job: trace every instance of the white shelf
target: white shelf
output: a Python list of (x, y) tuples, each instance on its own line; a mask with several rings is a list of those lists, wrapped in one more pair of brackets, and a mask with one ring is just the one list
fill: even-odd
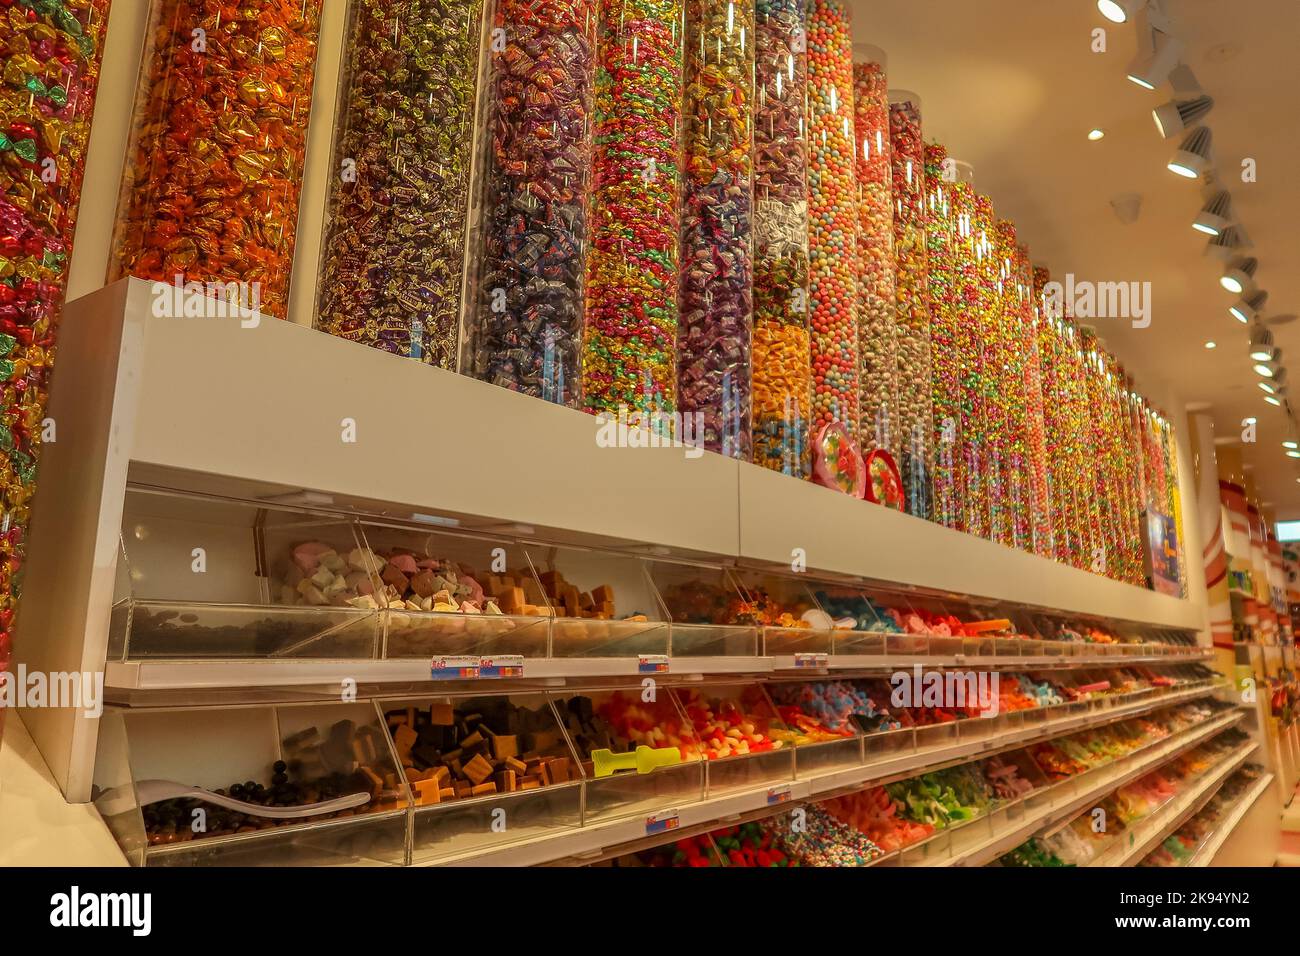
[(1271, 785), (1273, 780), (1273, 774), (1265, 773), (1238, 801), (1231, 811), (1210, 836), (1198, 849), (1186, 865), (1190, 867), (1209, 867), (1224, 844), (1233, 834), (1237, 827), (1255, 804)]

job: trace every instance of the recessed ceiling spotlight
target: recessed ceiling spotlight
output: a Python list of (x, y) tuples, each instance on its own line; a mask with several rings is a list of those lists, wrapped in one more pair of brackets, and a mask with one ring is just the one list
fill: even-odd
[(1248, 324), (1256, 319), (1268, 300), (1268, 292), (1264, 290), (1259, 290), (1243, 298), (1228, 308), (1229, 313), (1236, 319), (1244, 324)]
[(1231, 224), (1232, 216), (1230, 195), (1225, 191), (1220, 191), (1210, 198), (1193, 222), (1193, 228), (1210, 236), (1218, 236)]
[(1214, 101), (1208, 94), (1189, 99), (1169, 101), (1153, 110), (1153, 117), (1159, 133), (1165, 139), (1170, 139), (1190, 127), (1196, 126), (1213, 109)]
[(1100, 13), (1108, 20), (1114, 23), (1125, 23), (1146, 5), (1146, 0), (1097, 0), (1097, 6)]
[(1105, 138), (1105, 131), (1099, 128), (1093, 128), (1087, 135), (1088, 140), (1095, 142)]
[(1208, 350), (1212, 350), (1217, 348), (1217, 343), (1213, 341), (1207, 341), (1204, 347)]
[(1259, 362), (1264, 362), (1272, 360), (1276, 352), (1273, 335), (1267, 328), (1258, 327), (1252, 332), (1249, 352), (1250, 358)]
[(1167, 165), (1168, 170), (1183, 178), (1198, 179), (1211, 168), (1212, 135), (1208, 127), (1198, 127), (1186, 136), (1178, 149)]
[(1246, 294), (1255, 290), (1254, 279), (1258, 266), (1257, 260), (1252, 257), (1235, 259), (1229, 264), (1220, 281), (1222, 287), (1231, 293), (1238, 294)]

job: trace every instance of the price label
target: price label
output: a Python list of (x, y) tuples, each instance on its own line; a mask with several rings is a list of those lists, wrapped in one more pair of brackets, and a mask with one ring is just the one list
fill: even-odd
[(434, 658), (431, 663), (431, 679), (477, 679), (480, 675), (481, 658), (473, 656), (450, 656), (448, 657)]
[(789, 802), (792, 798), (792, 787), (789, 783), (785, 785), (769, 788), (767, 794), (767, 805), (775, 805)]
[(825, 669), (828, 665), (829, 654), (825, 653), (797, 653), (794, 657), (794, 665), (796, 669)]
[(680, 824), (679, 811), (673, 810), (662, 811), (646, 818), (645, 827), (645, 835), (652, 835), (677, 829)]
[(524, 677), (524, 659), (522, 655), (503, 655), (505, 656), (487, 657), (481, 658), (479, 668), (479, 678), (513, 678)]
[(652, 673), (668, 673), (670, 660), (667, 655), (651, 654), (641, 654), (638, 659), (638, 672), (643, 674)]

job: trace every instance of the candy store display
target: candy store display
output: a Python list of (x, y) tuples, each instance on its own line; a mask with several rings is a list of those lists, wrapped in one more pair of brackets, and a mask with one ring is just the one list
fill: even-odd
[(320, 271), (317, 328), (350, 340), (446, 369), (457, 368), (468, 209), (483, 10), (482, 0), (358, 0), (351, 8), (329, 201), (329, 221)]
[(857, 440), (865, 451), (879, 449), (898, 455), (894, 403), (896, 383), (895, 326), (894, 219), (889, 100), (885, 57), (882, 52), (867, 47), (860, 55), (855, 48), (854, 79), (854, 124), (858, 197), (859, 369), (860, 421)]
[(72, 241), (77, 220), (109, 4), (106, 0), (66, 0), (62, 2), (7, 4), (0, 21), (0, 50), (4, 59), (4, 82), (0, 86), (0, 332), (0, 513), (4, 516), (0, 542), (0, 672), (7, 671), (11, 656), (11, 624), (20, 594), (29, 506), (35, 488), (36, 470)]
[(681, 0), (601, 0), (593, 128), (593, 165), (589, 211), (590, 235), (586, 266), (586, 311), (582, 357), (583, 404), (588, 411), (616, 413), (621, 405), (644, 412), (673, 412), (676, 408), (679, 268), (683, 31)]
[(562, 0), (541, 4), (512, 0), (499, 0), (492, 26), (499, 41), (490, 45), (490, 95), (482, 225), (483, 260), (467, 322), (463, 371), (495, 384), (571, 407), (580, 406), (580, 356), (585, 300), (584, 260), (588, 233), (588, 195), (591, 167), (592, 101), (595, 79), (598, 10), (596, 0)]
[(969, 393), (968, 420), (962, 429), (963, 433), (967, 529), (990, 540), (1003, 541), (1005, 470), (1000, 449), (1002, 404), (996, 392), (1000, 387), (1001, 349), (999, 336), (1001, 324), (1000, 267), (996, 249), (996, 220), (991, 200), (986, 196), (972, 190), (968, 209), (975, 260), (974, 286), (963, 296), (964, 305), (973, 320), (966, 323), (972, 338), (963, 350), (963, 370)]
[(890, 91), (890, 126), (894, 229), (896, 313), (896, 389), (898, 397), (897, 429), (900, 462), (909, 513), (925, 518), (932, 517), (931, 463), (933, 442), (932, 425), (930, 314), (926, 236), (926, 173), (920, 98), (906, 91)]
[(682, 413), (703, 416), (703, 447), (730, 457), (749, 460), (751, 447), (751, 401), (750, 380), (753, 309), (753, 124), (755, 100), (754, 0), (686, 0), (686, 35), (684, 64), (681, 267), (678, 343), (678, 407)]
[(836, 422), (855, 432), (860, 421), (859, 406), (858, 254), (857, 241), (859, 215), (854, 152), (854, 100), (850, 28), (847, 6), (838, 0), (812, 0), (807, 23), (809, 128), (810, 315), (812, 334), (812, 394), (815, 430)]
[(785, 838), (784, 845), (794, 861), (804, 867), (859, 867), (868, 865), (883, 856), (885, 851), (871, 839), (854, 828), (838, 820), (831, 812), (818, 805), (807, 807), (803, 825)]
[(216, 0), (156, 0), (122, 199), (111, 279), (127, 275), (163, 282), (222, 283), (235, 305), (281, 319), (286, 313), (315, 68), (321, 0), (251, 0), (235, 6)]
[(808, 62), (805, 23), (807, 0), (758, 0), (756, 6), (754, 138), (753, 151), (754, 203), (753, 336), (752, 369), (753, 462), (804, 479), (811, 474), (812, 371), (809, 314), (809, 211), (807, 113)]
[(934, 431), (933, 520), (948, 527), (963, 527), (964, 510), (960, 484), (960, 451), (959, 426), (962, 417), (961, 366), (962, 351), (960, 343), (965, 316), (962, 299), (962, 266), (971, 264), (963, 254), (966, 247), (952, 199), (955, 163), (949, 159), (946, 148), (939, 144), (927, 144), (925, 148), (926, 229), (931, 348), (931, 395)]

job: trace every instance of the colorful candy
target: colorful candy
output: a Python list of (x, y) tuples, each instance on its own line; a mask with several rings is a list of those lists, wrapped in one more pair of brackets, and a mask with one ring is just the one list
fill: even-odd
[(750, 379), (753, 275), (752, 244), (753, 167), (751, 149), (754, 106), (754, 0), (687, 0), (684, 104), (683, 109), (684, 141), (680, 308), (678, 347), (678, 405), (682, 413), (702, 415), (703, 447), (730, 457), (749, 460), (751, 444)]
[(590, 412), (617, 412), (620, 405), (646, 412), (674, 412), (676, 404), (680, 207), (679, 178), (683, 51), (681, 0), (600, 0), (600, 61), (595, 92), (593, 172), (591, 202), (591, 242), (586, 265), (587, 299), (582, 368), (584, 405)]
[(948, 527), (962, 528), (964, 516), (960, 491), (959, 430), (962, 408), (959, 342), (965, 318), (962, 309), (962, 267), (973, 268), (973, 259), (963, 253), (971, 248), (964, 241), (951, 199), (955, 184), (955, 165), (942, 145), (930, 144), (925, 147), (926, 193), (926, 229), (931, 348), (931, 392), (935, 449), (933, 520)]
[(810, 289), (814, 430), (835, 421), (856, 432), (859, 422), (857, 286), (857, 237), (858, 215), (853, 129), (853, 86), (851, 45), (847, 7), (839, 0), (813, 0), (808, 26), (810, 129), (809, 163)]
[(752, 384), (753, 460), (762, 466), (806, 479), (811, 471), (811, 341), (809, 331), (808, 145), (806, 140), (807, 42), (804, 24), (806, 0), (757, 0), (756, 17), (754, 160), (754, 307)]
[(246, 0), (238, 5), (215, 0), (158, 0), (137, 110), (136, 134), (131, 149), (124, 214), (119, 222), (113, 278), (128, 275), (158, 281), (239, 282), (239, 305), (255, 302), (261, 314), (284, 318), (287, 303), (317, 46), (321, 0)]
[(580, 355), (585, 298), (583, 262), (588, 230), (587, 194), (591, 164), (591, 102), (595, 79), (597, 0), (550, 0), (542, 5), (524, 0), (501, 0), (495, 18), (491, 58), (490, 152), (487, 157), (483, 261), (474, 308), (467, 330), (466, 372), (494, 384), (571, 407), (580, 405)]

